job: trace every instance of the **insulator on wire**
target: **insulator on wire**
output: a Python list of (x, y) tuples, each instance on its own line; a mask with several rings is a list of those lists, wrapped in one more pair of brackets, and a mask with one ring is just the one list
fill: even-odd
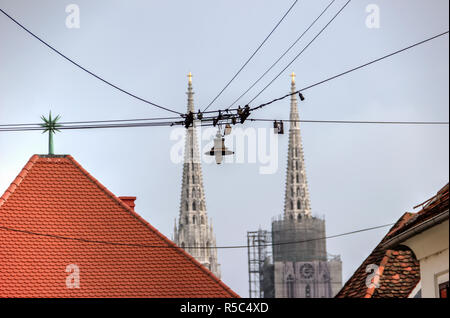
[(185, 119), (185, 123), (184, 121), (185, 128), (189, 128), (192, 123), (193, 123), (194, 119), (194, 114), (191, 112), (190, 112), (186, 115)]
[(273, 124), (274, 132), (276, 134), (284, 134), (284, 125), (282, 121), (279, 121), (279, 122), (275, 120)]
[(221, 112), (219, 109), (219, 113), (217, 117), (213, 119), (213, 126), (215, 127), (220, 120), (224, 118), (223, 117)]
[(236, 117), (233, 116), (231, 119), (233, 125), (237, 124), (236, 123)]
[(228, 122), (225, 126), (224, 133), (225, 136), (230, 134), (232, 129), (230, 124)]
[(279, 124), (279, 132), (277, 133), (281, 134), (284, 134), (284, 125), (283, 121), (280, 121)]
[(304, 102), (305, 98), (301, 92), (297, 93), (299, 94), (299, 97), (302, 102), (303, 100)]
[(198, 120), (202, 120), (203, 119), (203, 115), (199, 109), (198, 111), (197, 118)]
[(246, 105), (242, 111), (239, 106), (238, 110), (238, 114), (240, 118), (240, 123), (243, 124), (250, 114), (250, 109), (249, 105)]

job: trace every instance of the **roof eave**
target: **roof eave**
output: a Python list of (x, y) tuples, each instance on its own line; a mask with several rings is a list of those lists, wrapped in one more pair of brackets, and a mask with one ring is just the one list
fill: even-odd
[(438, 224), (443, 222), (449, 218), (449, 208), (439, 214), (423, 222), (416, 225), (409, 229), (394, 236), (382, 244), (381, 247), (384, 249), (388, 249), (393, 247), (420, 233), (425, 231)]

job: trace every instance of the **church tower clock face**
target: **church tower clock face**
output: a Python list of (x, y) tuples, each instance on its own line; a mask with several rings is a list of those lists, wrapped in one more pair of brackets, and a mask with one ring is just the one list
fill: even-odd
[(303, 264), (300, 268), (300, 273), (301, 277), (305, 279), (309, 279), (313, 277), (314, 273), (314, 268), (311, 264), (307, 263), (305, 264)]

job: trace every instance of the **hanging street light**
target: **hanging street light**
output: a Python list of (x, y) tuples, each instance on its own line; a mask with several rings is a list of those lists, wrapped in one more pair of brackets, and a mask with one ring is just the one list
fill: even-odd
[(227, 149), (224, 143), (225, 142), (225, 138), (221, 135), (220, 131), (220, 127), (217, 132), (216, 136), (214, 139), (214, 145), (209, 152), (205, 152), (206, 155), (215, 156), (215, 159), (217, 164), (221, 164), (223, 160), (223, 156), (230, 155), (234, 154), (234, 152)]

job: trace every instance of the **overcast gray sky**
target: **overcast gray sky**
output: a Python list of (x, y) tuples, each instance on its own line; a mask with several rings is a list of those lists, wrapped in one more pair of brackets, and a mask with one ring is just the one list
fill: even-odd
[[(0, 7), (69, 57), (112, 82), (140, 96), (183, 112), (186, 108), (187, 73), (192, 71), (196, 108), (204, 108), (234, 74), (275, 25), (293, 1), (245, 0), (140, 1), (86, 0), (58, 1), (0, 0)], [(449, 126), (410, 126), (332, 125), (306, 123), (301, 126), (313, 214), (325, 216), (328, 235), (394, 222), (406, 211), (433, 195), (449, 180)], [(5, 17), (0, 14), (0, 123), (34, 123), (51, 109), (53, 114), (61, 114), (64, 121), (115, 119), (164, 116), (171, 115), (121, 93), (76, 68), (31, 37)], [(334, 120), (449, 121), (448, 74), (448, 35), (394, 57), (307, 91), (305, 102), (300, 104), (300, 118)], [(449, 5), (448, 0), (387, 0), (373, 1), (353, 0), (336, 20), (275, 83), (256, 100), (255, 104), (283, 95), (290, 90), (289, 72), (297, 73), (297, 87), (302, 87), (447, 30)], [(169, 139), (171, 128), (130, 128), (98, 130), (64, 131), (55, 136), (55, 153), (70, 154), (116, 195), (136, 195), (136, 211), (168, 237), (172, 237), (174, 220), (179, 212), (182, 165), (170, 162), (170, 151), (175, 142)], [(279, 167), (275, 174), (261, 175), (258, 164), (203, 165), (203, 173), (208, 213), (213, 223), (218, 245), (239, 245), (246, 242), (246, 230), (270, 229), (271, 218), (283, 212), (287, 135), (279, 137)], [(326, 0), (301, 0), (247, 67), (210, 109), (225, 107), (244, 91), (297, 37), (330, 1)], [(0, 132), (0, 193), (5, 190), (33, 154), (47, 152), (47, 137), (38, 132)], [(327, 241), (328, 253), (341, 255), (343, 262), (343, 280), (347, 280), (386, 232), (385, 228)], [(223, 281), (243, 297), (248, 296), (247, 250), (218, 251)], [(247, 98), (252, 97), (295, 56), (346, 1), (338, 0), (318, 24)], [(285, 118), (289, 116), (289, 99), (260, 110), (254, 117)], [(67, 29), (65, 6), (72, 2), (80, 7), (80, 29)], [(366, 6), (373, 3), (380, 7), (380, 29), (366, 28)], [(270, 127), (271, 123), (247, 123), (246, 127)]]

